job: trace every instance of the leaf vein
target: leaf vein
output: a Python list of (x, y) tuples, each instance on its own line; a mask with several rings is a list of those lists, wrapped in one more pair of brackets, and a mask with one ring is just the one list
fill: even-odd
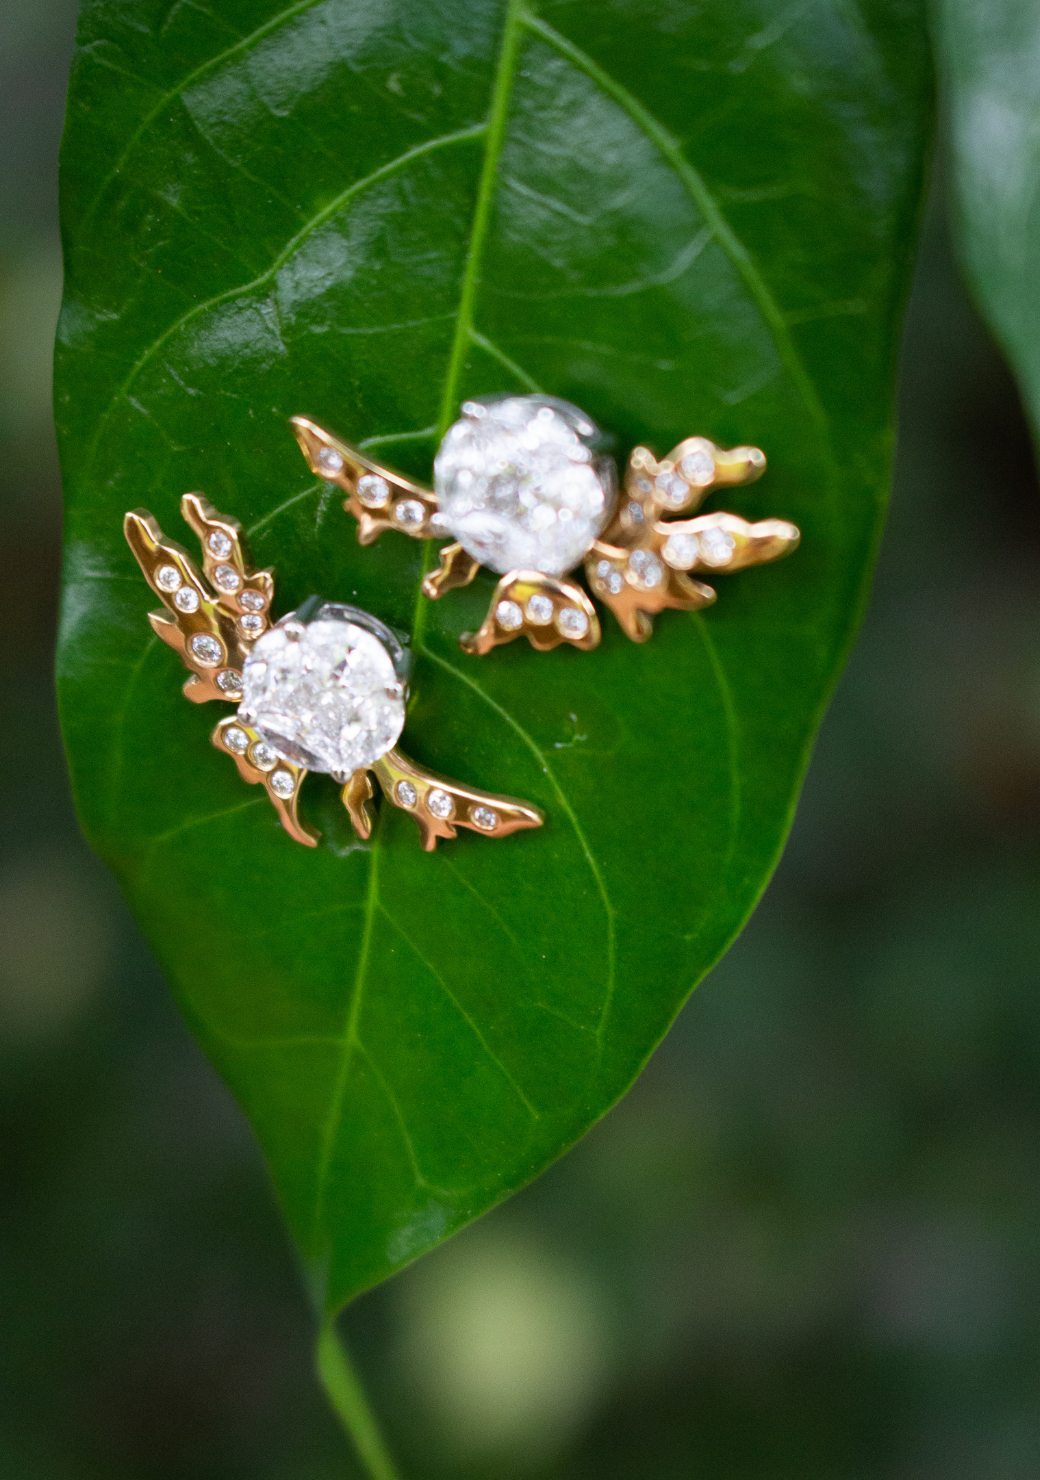
[(541, 1114), (530, 1101), (509, 1070), (488, 1043), (478, 1024), (459, 1000), (442, 976), (393, 917), (389, 913), (380, 901), (377, 906), (390, 925), (425, 967), (477, 1039), (487, 1057), (501, 1073), (533, 1120), (538, 1122)]
[(415, 160), (437, 149), (479, 137), (487, 127), (481, 123), (417, 145), (347, 187), (331, 202), (313, 215), (290, 240), (266, 270), (250, 282), (227, 289), (195, 305), (166, 328), (142, 353), (99, 417), (97, 427), (86, 452), (85, 465), (91, 466), (110, 417), (121, 399), (126, 397), (139, 374), (166, 342), (193, 320), (221, 304), (265, 286), (311, 234), (355, 195), (386, 178)]
[(607, 922), (607, 980), (596, 1034), (598, 1047), (602, 1053), (603, 1036), (615, 989), (616, 963), (616, 914), (597, 861), (575, 812), (549, 764), (548, 758), (534, 739), (511, 714), (487, 694), (474, 679), (423, 645), (420, 649), (424, 655), (468, 687), (487, 703), (489, 707), (509, 725), (536, 758), (554, 791), (558, 804), (572, 826), (599, 893)]
[(796, 386), (829, 454), (829, 422), (813, 383), (790, 335), (784, 316), (746, 246), (740, 241), (699, 172), (687, 159), (681, 147), (662, 124), (631, 92), (607, 73), (589, 55), (539, 17), (523, 11), (520, 22), (578, 68), (619, 104), (670, 164), (744, 282), (770, 332), (779, 355)]

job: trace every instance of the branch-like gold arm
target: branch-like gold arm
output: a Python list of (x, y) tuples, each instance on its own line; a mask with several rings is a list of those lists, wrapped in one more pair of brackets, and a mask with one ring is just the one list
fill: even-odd
[(702, 436), (683, 439), (663, 460), (658, 461), (649, 449), (639, 446), (631, 452), (624, 480), (624, 490), (614, 520), (601, 536), (605, 543), (633, 547), (642, 542), (648, 526), (665, 514), (673, 515), (697, 508), (711, 489), (750, 483), (761, 477), (766, 468), (766, 458), (759, 448), (741, 446), (727, 451)]
[(486, 617), (477, 632), (461, 634), (460, 645), (465, 652), (482, 656), (495, 647), (525, 636), (538, 651), (549, 651), (565, 641), (583, 650), (595, 648), (601, 640), (601, 630), (595, 609), (585, 591), (574, 581), (529, 571), (515, 571), (503, 576), (497, 584)]
[(278, 756), (255, 729), (234, 715), (220, 721), (210, 737), (215, 748), (234, 758), (241, 777), (250, 784), (263, 784), (285, 831), (298, 842), (314, 848), (320, 839), (320, 833), (298, 818), (297, 811), (299, 791), (308, 770)]
[(246, 561), (239, 522), (219, 514), (200, 493), (183, 496), (180, 511), (202, 542), (204, 575), (184, 547), (166, 538), (154, 517), (144, 508), (126, 513), (123, 533), (151, 589), (163, 603), (164, 610), (148, 614), (156, 634), (179, 654), (191, 674), (184, 686), (184, 694), (197, 704), (212, 699), (236, 700), (241, 695), (241, 666), (254, 641), (267, 629), (274, 580), (270, 570), (255, 571)]
[(361, 545), (372, 544), (386, 529), (395, 529), (416, 538), (427, 539), (438, 534), (429, 521), (437, 509), (436, 496), (430, 491), (373, 461), (362, 452), (307, 418), (295, 416), (289, 424), (314, 475), (345, 491), (344, 508), (358, 520), (358, 540)]
[(450, 590), (470, 584), (480, 568), (480, 562), (466, 552), (461, 544), (453, 543), (440, 549), (440, 568), (423, 579), (421, 587), (423, 594), (431, 599), (437, 599)]
[(586, 560), (586, 574), (593, 592), (610, 607), (623, 631), (632, 641), (645, 642), (653, 635), (652, 617), (665, 609), (698, 610), (716, 601), (716, 592), (709, 586), (689, 578), (684, 572), (670, 568), (648, 548), (627, 549), (596, 541)]
[(424, 850), (433, 851), (439, 838), (454, 839), (460, 826), (490, 837), (504, 837), (516, 831), (543, 826), (545, 818), (540, 809), (519, 799), (478, 790), (424, 769), (395, 747), (366, 770), (354, 773), (343, 789), (342, 798), (358, 836), (369, 838), (373, 822), (367, 805), (374, 793), (368, 771), (374, 774), (388, 803), (411, 814), (419, 827)]
[(687, 438), (659, 462), (646, 447), (638, 447), (631, 453), (620, 507), (606, 534), (592, 546), (584, 565), (591, 590), (611, 608), (623, 630), (633, 641), (644, 642), (653, 634), (652, 617), (667, 608), (696, 610), (715, 602), (716, 591), (690, 574), (730, 572), (782, 558), (796, 547), (801, 535), (795, 525), (774, 518), (752, 524), (736, 515), (718, 512), (682, 521), (661, 516), (696, 509), (711, 488), (754, 482), (765, 471), (766, 459), (759, 449), (746, 446), (724, 451), (705, 438)]

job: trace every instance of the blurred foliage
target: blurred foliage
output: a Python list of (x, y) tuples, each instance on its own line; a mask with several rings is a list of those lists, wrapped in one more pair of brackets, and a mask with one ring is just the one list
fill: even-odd
[[(937, 210), (927, 239), (906, 343), (902, 438), (894, 507), (867, 627), (826, 724), (785, 861), (744, 937), (696, 995), (630, 1097), (538, 1184), (359, 1305), (347, 1319), (358, 1353), (409, 1472), (426, 1480), (684, 1480), (693, 1473), (711, 1480), (1033, 1480), (1040, 1469), (1036, 1256), (1040, 1139), (1037, 875), (1040, 816), (1040, 518), (1030, 445), (1010, 377), (964, 301)], [(5, 763), (0, 781), (0, 1129), (5, 1150), (0, 1226), (0, 1474), (21, 1480), (340, 1480), (352, 1464), (309, 1375), (310, 1320), (262, 1169), (239, 1116), (186, 1034), (111, 885), (76, 837), (49, 690), (58, 542), (58, 484), (43, 402), (4, 415), (0, 465)], [(6, 36), (0, 98), (22, 121), (6, 130), (0, 232), (4, 384), (48, 342), (58, 301), (54, 277), (34, 316), (9, 309), (13, 287), (53, 257), (53, 165), (71, 15), (43, 4), (18, 7), (18, 36)]]

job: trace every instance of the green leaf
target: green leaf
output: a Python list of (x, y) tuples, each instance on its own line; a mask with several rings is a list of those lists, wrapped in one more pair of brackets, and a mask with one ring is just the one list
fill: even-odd
[(960, 244), (967, 271), (981, 307), (1015, 369), (1030, 407), (1034, 426), (1040, 425), (1040, 140), (1040, 10), (1028, 0), (940, 0), (936, 7), (936, 28), (949, 111)]
[[(83, 828), (120, 879), (197, 1035), (251, 1117), (322, 1307), (331, 1312), (537, 1175), (625, 1091), (692, 988), (742, 927), (781, 850), (816, 727), (862, 609), (887, 492), (895, 353), (919, 199), (930, 85), (919, 4), (812, 0), (780, 10), (772, 0), (548, 0), (534, 12), (509, 0), (298, 0), (295, 4), (88, 0), (82, 16), (62, 162), (67, 290), (60, 331), (57, 401), (68, 501), (66, 586), (59, 666), (65, 730)], [(458, 634), (480, 624), (492, 577), (431, 604), (418, 594), (425, 547), (392, 533), (362, 550), (352, 521), (306, 471), (285, 421), (307, 413), (411, 474), (428, 478), (437, 438), (464, 396), (535, 386), (576, 401), (616, 436), (620, 455), (644, 439), (661, 453), (689, 433), (766, 448), (768, 475), (714, 505), (798, 522), (804, 543), (788, 561), (719, 581), (719, 604), (704, 614), (664, 613), (648, 645), (627, 642), (607, 615), (600, 649), (539, 654), (519, 642), (479, 660), (459, 652)], [(245, 524), (257, 563), (277, 567), (280, 611), (317, 590), (414, 632), (418, 667), (404, 745), (417, 760), (468, 782), (531, 799), (549, 814), (546, 828), (494, 843), (468, 834), (425, 855), (408, 816), (383, 808), (370, 846), (356, 841), (329, 779), (308, 779), (305, 808), (325, 837), (318, 851), (299, 847), (206, 739), (217, 715), (182, 700), (180, 664), (148, 631), (150, 596), (120, 535), (123, 510), (144, 504), (180, 540), (178, 498), (196, 488)]]

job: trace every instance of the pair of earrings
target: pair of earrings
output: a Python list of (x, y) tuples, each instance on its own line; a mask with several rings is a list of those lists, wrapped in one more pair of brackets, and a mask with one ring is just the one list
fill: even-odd
[[(641, 643), (651, 637), (653, 617), (668, 608), (695, 610), (715, 601), (716, 591), (693, 576), (766, 563), (791, 551), (800, 539), (795, 525), (773, 519), (751, 524), (734, 514), (712, 513), (682, 520), (670, 516), (694, 511), (710, 489), (753, 481), (766, 469), (763, 453), (749, 446), (723, 451), (705, 438), (689, 437), (660, 462), (643, 446), (632, 451), (619, 498), (615, 466), (595, 425), (577, 407), (555, 398), (532, 394), (466, 402), (436, 453), (433, 492), (395, 473), (306, 418), (293, 417), (292, 428), (313, 473), (342, 490), (364, 546), (390, 528), (420, 539), (454, 536), (421, 588), (431, 600), (471, 581), (483, 564), (501, 575), (482, 626), (460, 640), (465, 651), (478, 656), (523, 635), (541, 652), (565, 643), (589, 651), (602, 640), (597, 610), (571, 573), (583, 563), (590, 590), (610, 608), (628, 637)], [(146, 509), (125, 515), (125, 536), (162, 610), (148, 614), (152, 627), (189, 668), (184, 694), (195, 703), (217, 698), (237, 703), (237, 712), (216, 724), (211, 743), (234, 759), (244, 781), (263, 784), (285, 830), (296, 840), (315, 847), (320, 835), (297, 816), (299, 790), (309, 769), (334, 776), (357, 835), (371, 836), (374, 775), (387, 802), (414, 816), (426, 851), (463, 827), (492, 838), (543, 825), (544, 813), (529, 803), (469, 787), (423, 769), (396, 747), (404, 726), (411, 659), (407, 638), (358, 608), (314, 597), (273, 623), (274, 572), (250, 565), (239, 524), (195, 493), (183, 496), (180, 511), (202, 545), (202, 569), (181, 546), (167, 539)]]

